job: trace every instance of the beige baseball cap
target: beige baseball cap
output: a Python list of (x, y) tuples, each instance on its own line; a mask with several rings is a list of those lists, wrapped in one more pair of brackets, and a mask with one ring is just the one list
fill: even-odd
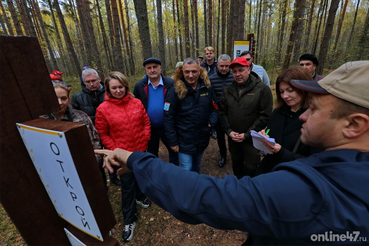
[(344, 64), (319, 81), (291, 80), (291, 84), (297, 88), (310, 92), (320, 94), (330, 94), (347, 101), (352, 103), (363, 107), (369, 109), (369, 61), (368, 60), (364, 61), (358, 61), (348, 62)]

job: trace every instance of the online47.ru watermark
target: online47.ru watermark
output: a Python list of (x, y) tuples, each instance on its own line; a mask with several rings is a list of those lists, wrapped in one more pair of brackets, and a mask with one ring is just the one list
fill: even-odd
[(351, 242), (365, 242), (367, 241), (367, 237), (360, 236), (360, 231), (354, 231), (350, 232), (348, 231), (344, 234), (336, 234), (331, 231), (327, 231), (323, 234), (312, 234), (310, 237), (311, 241), (316, 242), (342, 242), (346, 241)]

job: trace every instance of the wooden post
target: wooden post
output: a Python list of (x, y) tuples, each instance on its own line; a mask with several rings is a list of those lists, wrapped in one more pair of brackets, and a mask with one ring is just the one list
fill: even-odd
[[(0, 195), (1, 202), (5, 210), (28, 245), (71, 245), (64, 231), (65, 227), (84, 243), (88, 245), (119, 245), (116, 240), (107, 235), (116, 222), (93, 154), (87, 131), (83, 125), (76, 123), (45, 120), (50, 123), (45, 124), (44, 120), (38, 119), (40, 115), (58, 111), (59, 108), (42, 53), (37, 38), (27, 37), (0, 36), (0, 56), (1, 60), (0, 81), (0, 117), (1, 127), (0, 140), (1, 144), (0, 179), (1, 190)], [(74, 143), (68, 142), (80, 179), (104, 239), (103, 243), (74, 228), (67, 222), (59, 217), (39, 177), (20, 136), (16, 124), (24, 122), (39, 127), (47, 127), (62, 130), (69, 134)]]

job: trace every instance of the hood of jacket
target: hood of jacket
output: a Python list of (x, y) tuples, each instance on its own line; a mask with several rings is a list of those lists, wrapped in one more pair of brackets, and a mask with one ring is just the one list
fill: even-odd
[[(186, 97), (188, 90), (187, 91), (185, 80), (183, 74), (183, 65), (181, 65), (175, 70), (174, 79), (173, 77), (174, 82), (174, 86), (179, 99), (184, 99), (182, 98)], [(201, 80), (207, 88), (211, 87), (211, 84), (206, 70), (202, 67), (200, 67), (200, 75), (198, 80), (198, 84)]]

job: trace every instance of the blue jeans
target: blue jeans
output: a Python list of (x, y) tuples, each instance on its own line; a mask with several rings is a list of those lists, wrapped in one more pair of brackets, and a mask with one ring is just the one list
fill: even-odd
[(195, 154), (186, 154), (178, 152), (178, 156), (180, 164), (181, 167), (186, 170), (194, 171), (198, 173), (200, 172), (200, 167), (202, 158), (204, 151), (204, 150)]

